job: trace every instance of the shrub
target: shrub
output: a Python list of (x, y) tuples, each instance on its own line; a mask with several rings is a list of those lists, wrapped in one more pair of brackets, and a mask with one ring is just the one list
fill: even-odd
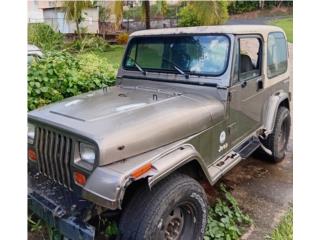
[(69, 43), (65, 46), (68, 51), (73, 52), (77, 52), (96, 51), (106, 51), (110, 49), (110, 46), (108, 42), (101, 37), (95, 36), (88, 36), (88, 35), (83, 38), (77, 39), (72, 42)]
[(34, 44), (39, 47), (43, 50), (46, 51), (53, 50), (57, 50), (61, 48), (63, 43), (63, 35), (60, 33), (54, 31), (49, 25), (42, 23), (31, 23), (29, 24), (28, 25), (28, 42), (32, 44)]
[(118, 44), (126, 44), (128, 41), (129, 36), (128, 33), (120, 33), (116, 38)]
[(106, 85), (113, 85), (115, 80), (116, 69), (104, 62), (104, 63), (99, 62), (99, 58), (94, 56), (93, 54), (88, 54), (78, 58), (73, 57), (72, 55), (64, 51), (65, 52), (49, 52), (46, 57), (43, 58), (36, 62), (33, 62), (28, 68), (28, 109), (32, 110), (38, 107), (69, 97), (92, 90), (98, 89)]
[[(256, 10), (261, 9), (259, 5), (259, 1), (230, 1), (230, 3), (228, 7), (229, 14), (239, 14)], [(287, 7), (292, 7), (293, 5), (293, 1), (264, 1), (264, 5), (263, 3), (264, 8), (269, 9), (273, 8), (274, 7), (278, 7), (279, 5)]]
[(233, 1), (229, 4), (228, 9), (229, 13), (232, 14), (239, 14), (256, 10), (259, 8), (259, 2), (257, 1)]

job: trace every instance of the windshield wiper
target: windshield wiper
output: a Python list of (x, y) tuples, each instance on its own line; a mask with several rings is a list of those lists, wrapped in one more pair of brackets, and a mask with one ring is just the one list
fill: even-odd
[(170, 64), (172, 65), (170, 66), (174, 66), (172, 67), (180, 73), (180, 74), (184, 75), (187, 80), (189, 77), (189, 75), (184, 72), (177, 64), (165, 58), (162, 58), (162, 60)]
[(129, 56), (128, 58), (133, 61), (133, 62), (135, 66), (139, 71), (143, 73), (143, 75), (146, 75), (146, 71), (144, 70), (143, 69), (133, 58)]

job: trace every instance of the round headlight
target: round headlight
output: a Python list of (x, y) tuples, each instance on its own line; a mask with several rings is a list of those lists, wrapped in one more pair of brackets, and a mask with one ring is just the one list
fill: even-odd
[(28, 142), (29, 144), (33, 144), (34, 143), (35, 133), (35, 126), (32, 124), (28, 123), (28, 132), (27, 134), (28, 138)]
[(93, 146), (84, 143), (80, 143), (80, 156), (81, 160), (93, 165), (95, 160), (95, 150)]

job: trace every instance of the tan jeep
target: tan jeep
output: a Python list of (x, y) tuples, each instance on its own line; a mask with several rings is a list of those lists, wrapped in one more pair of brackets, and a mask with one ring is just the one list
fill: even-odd
[(119, 220), (120, 239), (181, 239), (186, 240), (203, 239), (208, 215), (207, 197), (198, 180), (206, 180), (212, 185), (230, 169), (257, 149), (261, 147), (274, 163), (284, 159), (290, 131), (288, 53), (286, 36), (282, 29), (270, 26), (240, 25), (179, 28), (139, 31), (131, 34), (117, 77), (117, 85), (74, 97), (30, 112), (28, 118), (29, 208), (60, 231), (68, 239), (94, 239), (96, 229), (87, 222), (97, 216), (117, 216)]

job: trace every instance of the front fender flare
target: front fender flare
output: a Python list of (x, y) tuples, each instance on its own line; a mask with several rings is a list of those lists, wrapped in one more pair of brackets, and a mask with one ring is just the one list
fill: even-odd
[(209, 174), (203, 160), (200, 155), (194, 147), (190, 144), (184, 144), (176, 148), (162, 156), (152, 162), (152, 166), (157, 169), (156, 173), (148, 178), (148, 182), (150, 189), (158, 182), (163, 179), (171, 173), (175, 171), (189, 162), (194, 160), (198, 162), (204, 174), (205, 174), (208, 180), (209, 178)]

